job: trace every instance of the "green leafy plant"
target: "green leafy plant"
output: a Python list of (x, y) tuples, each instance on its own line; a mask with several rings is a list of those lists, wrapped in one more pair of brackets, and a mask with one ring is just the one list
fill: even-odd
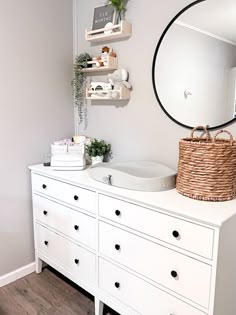
[(86, 83), (86, 78), (85, 74), (81, 70), (85, 68), (87, 68), (87, 61), (91, 60), (92, 59), (90, 55), (89, 54), (85, 52), (77, 56), (75, 56), (75, 61), (73, 67), (73, 78), (71, 83), (72, 85), (73, 90), (73, 94), (75, 106), (77, 106), (79, 119), (79, 124), (83, 123), (84, 122), (86, 128), (87, 124), (87, 107), (85, 99)]
[(103, 140), (98, 141), (97, 139), (93, 139), (89, 145), (88, 143), (85, 147), (85, 150), (87, 154), (91, 157), (99, 156), (103, 156), (111, 152), (111, 145), (107, 143)]
[(108, 4), (111, 4), (115, 9), (117, 11), (119, 20), (121, 20), (124, 16), (127, 9), (126, 8), (128, 0), (108, 0)]

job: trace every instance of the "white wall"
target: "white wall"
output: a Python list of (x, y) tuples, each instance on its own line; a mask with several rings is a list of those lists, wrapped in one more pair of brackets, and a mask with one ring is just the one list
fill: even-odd
[(72, 26), (72, 0), (20, 0), (0, 0), (0, 62), (1, 66), (0, 75), (0, 141), (1, 145), (0, 164), (1, 187), (0, 192), (0, 276), (30, 263), (34, 261), (30, 177), (30, 173), (26, 166), (42, 162), (44, 153), (49, 149), (49, 144), (52, 140), (65, 137), (70, 137), (73, 133), (73, 108), (71, 98), (72, 49), (73, 45)]
[[(161, 48), (157, 56), (156, 65), (156, 84), (158, 93), (161, 100), (169, 114), (177, 120), (189, 126), (203, 125), (216, 126), (220, 125), (232, 119), (234, 115), (234, 98), (228, 89), (231, 80), (231, 69), (236, 66), (236, 46), (210, 36), (174, 23), (166, 35), (162, 43)], [(194, 94), (186, 99), (183, 92), (189, 88)], [(234, 85), (230, 90), (236, 90)]]
[[(169, 166), (176, 168), (178, 159), (178, 143), (179, 139), (190, 134), (190, 130), (182, 128), (170, 120), (164, 113), (159, 106), (153, 92), (151, 76), (152, 59), (156, 45), (164, 29), (168, 23), (183, 7), (192, 2), (189, 0), (158, 0), (140, 1), (130, 0), (128, 5), (127, 18), (133, 25), (133, 34), (130, 39), (113, 43), (108, 43), (118, 54), (120, 66), (125, 67), (130, 73), (130, 80), (133, 85), (133, 91), (131, 94), (131, 99), (127, 106), (119, 107), (105, 105), (93, 105), (89, 107), (89, 126), (85, 132), (82, 128), (80, 132), (110, 141), (113, 146), (113, 151), (115, 159), (156, 159)], [(97, 0), (77, 0), (79, 8), (78, 13), (79, 22), (78, 49), (81, 52), (85, 51), (98, 53), (102, 45), (98, 46), (94, 46), (88, 43), (84, 39), (84, 32), (86, 28), (91, 29), (93, 13), (94, 7), (104, 4), (105, 1)], [(229, 128), (236, 137), (236, 124)]]

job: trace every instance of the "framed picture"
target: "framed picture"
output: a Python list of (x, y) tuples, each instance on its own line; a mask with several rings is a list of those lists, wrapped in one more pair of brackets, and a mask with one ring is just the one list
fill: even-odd
[(115, 24), (116, 17), (116, 13), (114, 9), (111, 5), (103, 5), (105, 6), (98, 7), (94, 9), (94, 14), (93, 19), (92, 30), (96, 30), (99, 29), (104, 28), (106, 24), (110, 22), (111, 23)]

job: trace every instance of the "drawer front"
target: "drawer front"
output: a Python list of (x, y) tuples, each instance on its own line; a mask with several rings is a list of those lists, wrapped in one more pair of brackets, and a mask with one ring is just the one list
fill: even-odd
[(92, 191), (85, 189), (81, 188), (68, 184), (55, 180), (40, 175), (34, 174), (32, 176), (32, 183), (33, 191), (38, 192), (57, 199), (79, 208), (95, 213), (96, 211), (96, 203), (95, 201), (96, 197), (96, 193)]
[(99, 287), (114, 297), (132, 308), (143, 315), (171, 315), (169, 314), (178, 315), (207, 315), (174, 297), (151, 285), (139, 278), (115, 266), (103, 259), (99, 259)]
[(142, 238), (133, 234), (117, 228), (103, 222), (99, 222), (99, 252), (104, 255), (120, 263), (177, 293), (207, 308), (209, 300), (211, 273), (211, 267), (206, 264), (179, 253)]
[(102, 195), (99, 195), (99, 215), (128, 227), (129, 227), (171, 244), (178, 247), (210, 259), (212, 258), (214, 234), (214, 230), (167, 215), (139, 206), (110, 197)]
[(67, 240), (55, 233), (35, 223), (35, 248), (43, 253), (53, 260), (61, 265), (70, 272), (86, 283), (95, 284), (95, 276), (96, 260), (95, 255), (71, 242)]
[(95, 236), (96, 230), (96, 220), (89, 216), (49, 200), (40, 196), (34, 194), (33, 198), (34, 214), (35, 219), (47, 225), (88, 246), (94, 250), (96, 246), (96, 240)]

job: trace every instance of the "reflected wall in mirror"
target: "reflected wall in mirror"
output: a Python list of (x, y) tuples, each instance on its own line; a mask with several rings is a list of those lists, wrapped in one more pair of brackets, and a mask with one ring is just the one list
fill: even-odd
[(180, 125), (190, 128), (199, 125), (203, 125), (207, 126), (211, 129), (217, 128), (230, 123), (234, 121), (236, 116), (236, 0), (199, 0), (191, 4), (182, 10), (169, 24), (161, 37), (154, 54), (152, 74), (154, 91), (158, 101), (162, 108), (169, 117)]

